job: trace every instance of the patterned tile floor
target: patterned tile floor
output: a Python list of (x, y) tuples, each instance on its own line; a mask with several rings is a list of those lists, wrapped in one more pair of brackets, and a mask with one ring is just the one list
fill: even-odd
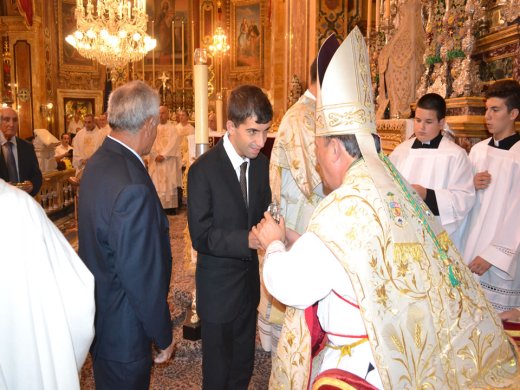
[[(174, 357), (166, 364), (154, 366), (153, 368), (150, 388), (156, 390), (184, 389), (189, 390), (201, 389), (202, 380), (201, 375), (201, 346), (200, 341), (190, 341), (182, 338), (182, 327), (186, 314), (186, 308), (191, 304), (191, 294), (194, 289), (194, 280), (193, 271), (188, 270), (184, 258), (184, 233), (186, 226), (186, 212), (184, 208), (177, 216), (169, 216), (170, 224), (170, 231), (173, 259), (172, 283), (168, 300), (169, 300), (174, 329), (174, 336), (177, 343), (177, 349)], [(271, 366), (270, 354), (263, 351), (257, 341), (254, 372), (249, 389), (256, 390), (267, 389)], [(54, 221), (76, 250), (77, 248), (77, 229), (75, 221), (70, 215)], [(95, 389), (92, 372), (91, 360), (88, 358), (81, 372), (81, 389), (86, 390)]]

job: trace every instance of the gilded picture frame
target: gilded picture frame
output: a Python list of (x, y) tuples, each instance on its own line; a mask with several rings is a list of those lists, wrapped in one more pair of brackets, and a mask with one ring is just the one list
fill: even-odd
[(58, 31), (59, 37), (58, 41), (59, 59), (60, 70), (74, 72), (97, 72), (98, 68), (98, 63), (81, 56), (77, 50), (65, 41), (65, 37), (75, 31), (76, 27), (76, 19), (74, 14), (76, 7), (76, 0), (60, 0), (58, 3)]
[[(180, 69), (183, 62), (182, 55), (182, 46), (184, 46), (184, 62), (185, 66), (191, 66), (192, 63), (193, 39), (192, 35), (194, 34), (192, 22), (193, 18), (192, 2), (187, 0), (183, 1), (165, 0), (147, 0), (148, 28), (148, 34), (157, 40), (157, 47), (145, 55), (145, 64), (149, 70), (153, 63), (153, 56), (155, 56), (155, 66), (157, 70), (170, 70), (172, 66), (172, 59), (173, 49), (175, 52), (175, 63), (176, 69)], [(175, 32), (172, 35), (172, 26)], [(152, 29), (152, 21), (153, 23), (153, 32)]]
[(231, 61), (230, 67), (232, 72), (248, 72), (261, 70), (263, 63), (263, 43), (264, 39), (263, 24), (263, 8), (260, 0), (231, 0), (230, 7), (230, 30)]

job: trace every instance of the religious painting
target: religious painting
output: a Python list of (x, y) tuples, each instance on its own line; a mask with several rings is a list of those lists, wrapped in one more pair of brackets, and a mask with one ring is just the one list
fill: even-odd
[(68, 89), (57, 89), (56, 91), (57, 95), (58, 133), (61, 134), (68, 128), (68, 122), (75, 112), (79, 110), (83, 117), (86, 113), (91, 113), (95, 115), (103, 112), (103, 90), (90, 90)]
[(95, 106), (95, 99), (93, 98), (88, 99), (76, 98), (69, 98), (65, 97), (63, 100), (64, 106), (64, 117), (65, 129), (68, 129), (69, 122), (73, 118), (75, 113), (79, 112), (82, 119), (88, 114), (96, 115)]
[(260, 0), (232, 0), (231, 5), (231, 33), (230, 44), (232, 48), (232, 56), (231, 67), (233, 71), (248, 71), (262, 68), (263, 37), (262, 24), (262, 10)]
[(58, 42), (59, 46), (59, 59), (61, 69), (67, 71), (96, 71), (97, 67), (97, 63), (82, 56), (79, 53), (74, 47), (65, 41), (65, 37), (76, 30), (76, 20), (75, 16), (76, 2), (75, 0), (60, 0), (58, 3), (58, 20), (59, 38)]
[(157, 40), (157, 45), (155, 49), (146, 56), (145, 62), (148, 66), (153, 63), (153, 56), (155, 56), (155, 66), (171, 66), (173, 52), (175, 52), (175, 64), (180, 65), (184, 63), (187, 65), (190, 57), (189, 43), (191, 39), (192, 32), (191, 23), (189, 23), (190, 5), (188, 1), (160, 0), (147, 0), (147, 13), (149, 18), (148, 29), (148, 33)]

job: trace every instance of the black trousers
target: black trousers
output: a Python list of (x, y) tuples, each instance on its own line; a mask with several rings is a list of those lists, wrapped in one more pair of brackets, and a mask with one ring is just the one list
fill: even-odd
[(235, 319), (227, 323), (217, 324), (202, 320), (201, 326), (203, 361), (202, 365), (203, 379), (203, 390), (247, 389), (251, 378), (254, 366), (254, 360), (257, 310), (250, 302), (245, 302)]
[(133, 390), (148, 390), (150, 383), (152, 360), (151, 353), (150, 356), (130, 363), (125, 363), (107, 360), (97, 357), (93, 359), (93, 367), (95, 384), (96, 390), (114, 390), (118, 389)]

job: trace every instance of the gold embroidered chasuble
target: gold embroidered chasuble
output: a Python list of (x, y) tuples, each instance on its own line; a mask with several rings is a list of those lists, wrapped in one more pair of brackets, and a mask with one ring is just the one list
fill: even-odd
[[(385, 159), (386, 170), (393, 175), (395, 187), (381, 195), (364, 160), (357, 162), (349, 169), (342, 186), (325, 198), (316, 209), (308, 229), (319, 237), (342, 264), (349, 276), (355, 291), (379, 373), (385, 389), (425, 388), (442, 389), (518, 388), (520, 378), (517, 354), (502, 328), (501, 322), (488, 302), (447, 235), (434, 220), (426, 207), (404, 183), (393, 166)], [(308, 385), (310, 361), (310, 336), (303, 317), (296, 311), (297, 316), (286, 322), (278, 350), (277, 370), (272, 372), (269, 388), (274, 389), (304, 389)], [(426, 222), (433, 229), (436, 239), (451, 261), (453, 272), (460, 283), (454, 287), (449, 275), (447, 263), (441, 260), (436, 245), (425, 228)], [(412, 205), (417, 201), (422, 215)], [(412, 202), (407, 199), (406, 190), (413, 198)]]
[(321, 179), (316, 169), (317, 162), (316, 159), (314, 139), (315, 139), (315, 119), (316, 101), (307, 96), (303, 95), (286, 113), (279, 127), (278, 133), (271, 153), (270, 164), (270, 183), (273, 194), (273, 199), (280, 202), (281, 177), (281, 169), (289, 169), (299, 189), (307, 199), (311, 199), (315, 188), (321, 183)]

